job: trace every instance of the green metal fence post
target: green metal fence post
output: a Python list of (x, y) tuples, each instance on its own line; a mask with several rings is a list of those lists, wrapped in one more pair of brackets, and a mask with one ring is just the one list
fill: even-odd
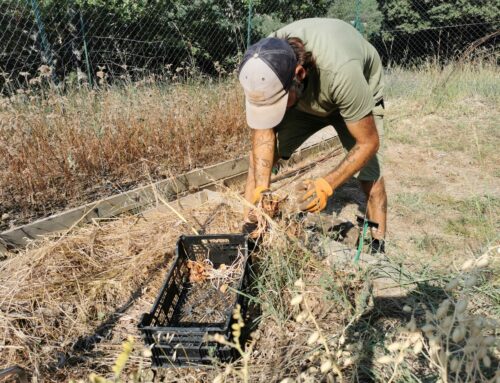
[(43, 53), (42, 55), (43, 59), (46, 63), (51, 69), (52, 75), (52, 79), (55, 80), (55, 74), (54, 61), (52, 55), (51, 49), (46, 33), (43, 21), (42, 22), (41, 13), (38, 4), (37, 0), (31, 0), (31, 5), (35, 18), (36, 23), (39, 30), (40, 36), (40, 40), (42, 48)]
[(361, 20), (361, 0), (356, 0), (355, 20), (354, 23), (355, 28), (362, 34), (364, 33), (364, 28), (363, 24)]
[(83, 41), (83, 46), (86, 66), (89, 85), (92, 87), (93, 84), (92, 79), (92, 74), (91, 70), (89, 57), (87, 43), (85, 31), (85, 22), (84, 24), (83, 16), (81, 10), (79, 11), (81, 32)]
[(248, 11), (247, 30), (247, 50), (250, 45), (251, 43), (252, 21), (253, 5), (253, 1), (251, 0), (249, 0), (248, 3)]

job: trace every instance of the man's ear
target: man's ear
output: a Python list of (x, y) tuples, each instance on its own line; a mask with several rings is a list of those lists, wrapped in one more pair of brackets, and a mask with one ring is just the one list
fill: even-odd
[(306, 69), (301, 65), (300, 64), (296, 66), (295, 72), (295, 76), (299, 81), (303, 81), (305, 78), (307, 74)]

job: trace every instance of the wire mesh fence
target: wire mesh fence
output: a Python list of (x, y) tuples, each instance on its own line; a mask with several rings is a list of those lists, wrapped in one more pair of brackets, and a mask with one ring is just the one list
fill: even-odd
[(159, 0), (115, 1), (93, 0), (0, 0), (0, 87), (3, 94), (25, 84), (40, 82), (45, 76), (59, 83), (101, 83), (118, 79), (138, 79), (151, 74), (171, 79), (190, 76), (195, 72), (210, 75), (219, 75), (235, 68), (246, 46), (289, 22), (306, 17), (336, 17), (351, 23), (375, 45), (386, 64), (414, 64), (430, 58), (443, 62), (457, 58), (476, 40), (486, 37), (483, 46), (487, 47), (492, 55), (497, 54), (498, 30), (500, 26), (500, 9), (497, 2), (486, 0), (387, 0), (306, 0)]

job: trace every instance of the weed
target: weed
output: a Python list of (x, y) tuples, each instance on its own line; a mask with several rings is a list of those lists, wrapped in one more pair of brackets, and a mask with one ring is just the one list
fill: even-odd
[[(400, 366), (410, 359), (409, 354), (424, 357), (430, 368), (437, 371), (441, 382), (488, 382), (495, 377), (495, 368), (492, 369), (492, 354), (497, 342), (495, 333), (499, 325), (495, 320), (479, 315), (469, 314), (467, 308), (471, 299), (471, 290), (478, 282), (479, 274), (490, 262), (491, 253), (496, 252), (496, 248), (475, 260), (468, 260), (462, 266), (463, 273), (450, 281), (444, 288), (449, 292), (448, 297), (441, 301), (437, 308), (422, 303), (419, 308), (425, 312), (423, 324), (418, 324), (415, 313), (419, 309), (406, 306), (402, 309), (412, 313), (412, 318), (399, 333), (398, 340), (388, 345), (387, 349), (390, 354), (380, 357), (377, 361), (382, 364), (393, 364), (393, 373), (388, 382), (392, 382), (397, 378)], [(459, 288), (457, 298), (451, 295)]]
[(227, 380), (228, 376), (235, 375), (240, 378), (241, 383), (249, 383), (249, 367), (252, 351), (252, 344), (247, 345), (247, 348), (244, 350), (241, 344), (241, 336), (242, 330), (245, 326), (241, 313), (241, 307), (237, 305), (233, 313), (233, 317), (235, 321), (232, 326), (232, 332), (233, 340), (228, 340), (222, 335), (218, 334), (213, 336), (212, 340), (213, 340), (221, 344), (235, 348), (241, 357), (242, 361), (242, 369), (236, 369), (230, 365), (225, 369), (223, 373), (218, 374), (213, 381), (213, 383), (222, 383)]
[(8, 100), (1, 100), (0, 117), (0, 192), (2, 199), (1, 213), (12, 212), (18, 223), (48, 215), (62, 208), (94, 200), (100, 196), (112, 194), (154, 180), (162, 179), (187, 170), (241, 155), (248, 150), (242, 94), (233, 80), (222, 80), (216, 83), (206, 82), (195, 84), (149, 84), (145, 87), (133, 83), (96, 90), (83, 88), (62, 94), (55, 91), (42, 95), (22, 94)]
[(446, 229), (448, 232), (469, 238), (473, 238), (483, 243), (489, 240), (494, 241), (500, 228), (499, 224), (495, 221), (500, 211), (500, 199), (493, 197), (484, 196), (486, 197), (461, 200), (456, 202), (453, 207), (455, 211), (460, 212), (460, 217), (447, 220)]

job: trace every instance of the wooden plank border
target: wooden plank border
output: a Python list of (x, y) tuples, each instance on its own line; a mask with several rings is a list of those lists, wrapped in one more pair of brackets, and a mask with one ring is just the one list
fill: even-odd
[[(141, 187), (91, 203), (56, 214), (0, 233), (0, 253), (24, 246), (30, 241), (51, 233), (68, 230), (77, 225), (88, 223), (97, 218), (110, 218), (127, 212), (132, 213), (143, 211), (155, 204), (155, 193), (158, 193), (169, 201), (175, 200), (181, 196), (211, 187), (222, 181), (227, 185), (242, 179), (248, 172), (248, 155), (241, 158), (227, 161), (200, 169), (194, 170), (184, 174)], [(337, 135), (320, 143), (312, 145), (299, 151), (292, 156), (291, 160), (295, 162), (302, 160), (324, 150), (341, 147)]]

